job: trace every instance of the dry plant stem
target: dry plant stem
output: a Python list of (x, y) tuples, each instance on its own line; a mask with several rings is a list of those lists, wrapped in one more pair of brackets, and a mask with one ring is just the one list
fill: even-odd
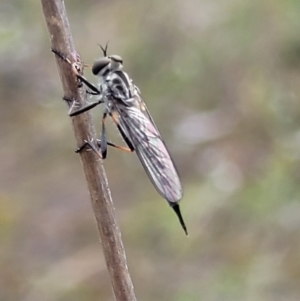
[[(99, 161), (99, 157), (92, 152), (83, 151), (80, 155), (87, 182), (98, 227), (102, 243), (103, 250), (110, 276), (115, 297), (119, 301), (134, 301), (136, 300), (130, 275), (128, 271), (125, 253), (119, 228), (116, 222), (114, 209), (109, 189), (105, 172), (101, 161)], [(72, 38), (63, 0), (41, 0), (42, 5), (51, 40), (51, 47), (59, 51), (68, 57), (73, 63), (76, 52)], [(85, 104), (85, 94), (82, 88), (78, 89), (78, 85), (77, 80), (71, 69), (70, 65), (57, 58), (57, 62), (65, 96), (69, 99), (76, 99), (80, 105)], [(96, 135), (91, 121), (91, 117), (88, 112), (72, 118), (77, 145), (81, 145), (85, 139), (90, 139)], [(51, 55), (50, 48), (49, 55)]]

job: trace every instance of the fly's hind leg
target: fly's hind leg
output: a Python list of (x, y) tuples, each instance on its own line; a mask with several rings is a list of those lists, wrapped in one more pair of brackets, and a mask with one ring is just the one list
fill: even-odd
[[(75, 150), (75, 153), (79, 153), (88, 147), (96, 153), (101, 159), (105, 159), (106, 158), (106, 154), (104, 158), (101, 153), (101, 152), (98, 151), (101, 150), (101, 146), (102, 142), (100, 139), (97, 139), (95, 143), (92, 139), (91, 141), (85, 140), (83, 144)], [(131, 148), (127, 147), (120, 146), (110, 142), (106, 142), (106, 145), (124, 151), (128, 152), (132, 152), (135, 150), (129, 149)]]
[[(129, 152), (133, 152), (134, 148), (130, 140), (125, 133), (121, 127), (113, 116), (112, 113), (107, 110), (105, 110), (103, 114), (102, 120), (102, 124), (101, 139), (96, 139), (96, 144), (91, 141), (84, 141), (84, 144), (78, 148), (75, 152), (78, 153), (88, 146), (94, 151), (104, 160), (107, 156), (107, 146), (110, 146), (123, 151)], [(128, 147), (120, 146), (113, 143), (107, 141), (106, 129), (105, 124), (107, 116), (108, 113), (112, 119), (116, 124), (125, 142), (127, 143)]]

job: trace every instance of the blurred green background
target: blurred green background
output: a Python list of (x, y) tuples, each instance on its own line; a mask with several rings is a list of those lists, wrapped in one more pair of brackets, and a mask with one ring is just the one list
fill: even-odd
[[(213, 301), (257, 301), (300, 301), (300, 108), (299, 104), (300, 84), (300, 1), (292, 0), (238, 0), (90, 1), (68, 0), (66, 4), (74, 40), (78, 51), (86, 63), (92, 63), (101, 53), (97, 44), (104, 44), (109, 40), (109, 53), (123, 56), (125, 68), (138, 86), (173, 156), (181, 175), (185, 193), (181, 206), (190, 235), (186, 238), (175, 215), (153, 187), (135, 155), (111, 149), (105, 164), (138, 300)], [(63, 94), (54, 58), (50, 50), (49, 38), (39, 1), (12, 1), (0, 2), (0, 131), (1, 135), (0, 204), (0, 300), (41, 300), (64, 301), (114, 300), (79, 158), (74, 152), (76, 145), (66, 107), (61, 98)], [(123, 143), (112, 123), (108, 130), (111, 141)], [(100, 128), (101, 108), (93, 110), (93, 119), (98, 132)], [(86, 68), (86, 76), (96, 82)]]

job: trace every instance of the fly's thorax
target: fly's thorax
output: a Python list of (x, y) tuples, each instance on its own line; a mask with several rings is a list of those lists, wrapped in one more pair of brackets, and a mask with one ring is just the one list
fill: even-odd
[(111, 70), (111, 64), (110, 66), (111, 60), (111, 59), (107, 57), (103, 57), (94, 62), (93, 66), (92, 67), (92, 71), (94, 75), (100, 76), (104, 77), (108, 75)]
[(113, 97), (118, 99), (122, 99), (122, 101), (125, 101), (133, 96), (132, 92), (131, 81), (127, 74), (124, 72), (119, 70), (117, 71), (112, 72), (107, 76), (106, 81), (107, 85), (112, 94)]

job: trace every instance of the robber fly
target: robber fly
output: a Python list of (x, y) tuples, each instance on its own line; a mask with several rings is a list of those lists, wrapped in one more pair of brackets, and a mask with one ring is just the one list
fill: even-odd
[[(69, 63), (80, 81), (84, 83), (88, 88), (87, 93), (101, 97), (98, 101), (86, 105), (74, 111), (69, 112), (69, 116), (75, 116), (93, 108), (100, 104), (105, 104), (102, 120), (101, 140), (97, 140), (96, 146), (92, 141), (86, 141), (77, 151), (77, 153), (88, 145), (99, 154), (101, 151), (101, 158), (105, 159), (107, 154), (107, 145), (120, 149), (131, 152), (135, 151), (148, 176), (159, 193), (166, 199), (177, 215), (181, 225), (187, 236), (187, 229), (180, 211), (179, 202), (183, 194), (181, 183), (175, 165), (159, 132), (144, 102), (141, 97), (139, 88), (133, 82), (126, 72), (122, 71), (123, 63), (122, 58), (117, 55), (107, 56), (107, 45), (104, 49), (100, 46), (103, 52), (104, 56), (95, 62), (92, 67), (92, 73), (100, 78), (99, 88), (90, 83), (86, 78), (79, 74), (77, 66), (73, 64), (56, 50), (51, 50), (58, 56)], [(106, 135), (105, 122), (108, 114), (117, 127), (121, 135), (128, 147), (124, 147), (116, 145), (107, 141)]]

